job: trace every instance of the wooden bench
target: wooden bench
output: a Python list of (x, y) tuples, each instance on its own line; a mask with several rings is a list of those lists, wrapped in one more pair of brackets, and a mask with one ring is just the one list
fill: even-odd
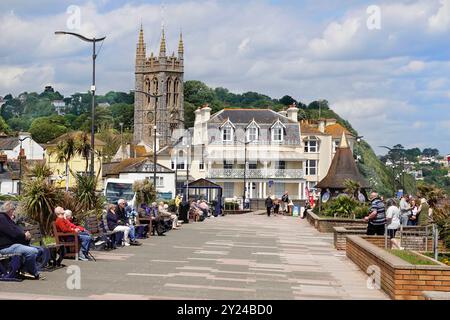
[(143, 217), (137, 216), (136, 218), (136, 222), (135, 229), (137, 230), (138, 227), (148, 227), (147, 237), (148, 236), (152, 235), (152, 227), (153, 229), (152, 217), (150, 216)]
[(57, 246), (62, 246), (65, 248), (65, 252), (64, 257), (73, 258), (78, 261), (80, 246), (78, 235), (76, 232), (66, 233), (60, 232), (57, 230), (55, 222), (52, 222), (52, 227), (53, 233), (55, 240)]
[(23, 228), (31, 234), (30, 245), (37, 246), (41, 247), (44, 251), (44, 254), (38, 257), (37, 265), (39, 270), (43, 270), (50, 271), (58, 268), (65, 267), (62, 264), (65, 254), (65, 249), (64, 245), (55, 243), (51, 244), (45, 244), (39, 225), (31, 225), (31, 226)]
[(94, 245), (95, 249), (99, 249), (95, 246), (95, 242), (102, 241), (106, 241), (104, 249), (114, 249), (115, 247), (116, 235), (111, 231), (107, 231), (106, 229), (102, 228), (101, 223), (95, 215), (92, 215), (87, 217), (85, 228), (94, 238)]

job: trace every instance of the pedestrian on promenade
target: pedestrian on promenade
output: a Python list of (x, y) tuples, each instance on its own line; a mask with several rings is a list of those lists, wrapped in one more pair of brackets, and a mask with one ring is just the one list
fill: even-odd
[(287, 213), (289, 209), (288, 208), (289, 200), (290, 202), (288, 191), (285, 191), (285, 192), (281, 199), (283, 206), (282, 210)]
[(386, 212), (386, 216), (387, 232), (393, 248), (403, 250), (403, 249), (400, 245), (395, 238), (396, 233), (400, 226), (400, 209), (398, 208), (394, 199), (389, 199), (387, 202), (387, 206), (388, 208)]
[(273, 204), (274, 211), (274, 215), (278, 215), (279, 214), (280, 204), (280, 199), (276, 198), (275, 197)]
[(409, 216), (408, 225), (409, 226), (416, 226), (418, 221), (417, 222), (418, 209), (419, 209), (415, 199), (411, 199), (410, 201), (411, 209), (411, 215)]
[(401, 198), (399, 207), (400, 211), (400, 217), (401, 225), (403, 226), (407, 226), (408, 224), (409, 217), (411, 214), (411, 207), (409, 204), (409, 198), (407, 195), (403, 195)]
[(265, 203), (266, 208), (267, 210), (267, 214), (269, 218), (270, 216), (273, 205), (273, 201), (270, 195), (266, 198)]
[(384, 235), (385, 231), (386, 216), (385, 211), (385, 205), (376, 192), (372, 192), (370, 196), (371, 206), (369, 215), (363, 219), (368, 222), (367, 235), (380, 235), (380, 236)]

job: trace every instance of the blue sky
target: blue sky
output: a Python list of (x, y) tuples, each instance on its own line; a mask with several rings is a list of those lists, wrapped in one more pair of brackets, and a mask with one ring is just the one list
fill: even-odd
[[(328, 1), (315, 0), (291, 1), (284, 0), (222, 1), (218, 0), (178, 1), (117, 1), (109, 0), (89, 1), (43, 0), (39, 1), (1, 0), (0, 8), (0, 95), (30, 91), (41, 91), (45, 85), (51, 85), (64, 94), (88, 90), (90, 82), (90, 48), (75, 38), (54, 36), (53, 31), (67, 28), (67, 22), (73, 21), (67, 11), (68, 6), (75, 5), (80, 9), (80, 29), (75, 31), (88, 35), (107, 35), (98, 59), (98, 89), (101, 94), (111, 90), (127, 91), (134, 87), (134, 57), (139, 25), (143, 23), (148, 51), (158, 51), (161, 23), (165, 24), (169, 52), (176, 51), (179, 31), (183, 30), (185, 45), (186, 79), (198, 79), (213, 87), (222, 86), (235, 92), (256, 91), (278, 97), (288, 94), (305, 103), (318, 99), (327, 99), (336, 111), (349, 120), (379, 153), (385, 152), (376, 146), (400, 143), (407, 147), (438, 147), (443, 154), (450, 153), (450, 0)], [(371, 16), (366, 10), (374, 4), (380, 11), (380, 29), (369, 30), (367, 22)]]

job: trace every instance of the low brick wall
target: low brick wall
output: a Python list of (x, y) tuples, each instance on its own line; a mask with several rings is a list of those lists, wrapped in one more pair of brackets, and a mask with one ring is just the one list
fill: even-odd
[(362, 219), (348, 219), (342, 218), (320, 217), (315, 214), (309, 209), (306, 214), (306, 218), (310, 224), (316, 228), (319, 232), (326, 233), (333, 233), (334, 231), (333, 227), (346, 226), (367, 226), (367, 222)]
[[(385, 248), (385, 240), (384, 236), (366, 236), (366, 228), (362, 226), (347, 226), (343, 227), (333, 227), (334, 235), (334, 245), (337, 250), (346, 250), (346, 237), (350, 235), (359, 235), (368, 241), (374, 244), (380, 248)], [(410, 231), (408, 237), (403, 237), (401, 246), (408, 250), (421, 251), (432, 251), (433, 247), (432, 238), (429, 237), (426, 243), (424, 236), (411, 236), (411, 230), (415, 230), (412, 228), (408, 228)], [(446, 251), (443, 240), (439, 240), (439, 246), (438, 250), (441, 252)], [(387, 239), (387, 244), (389, 249), (391, 247), (391, 243), (389, 239)], [(400, 241), (399, 233), (397, 233), (396, 239)], [(425, 250), (425, 243), (427, 247), (427, 250)]]
[(433, 291), (446, 292), (450, 291), (450, 267), (441, 264), (434, 266), (421, 266), (413, 265), (401, 259), (378, 247), (375, 243), (379, 244), (381, 240), (376, 237), (365, 239), (361, 236), (351, 235), (347, 237), (347, 244), (346, 255), (365, 272), (369, 267), (374, 265), (380, 267), (381, 277), (381, 287), (392, 299), (399, 300), (425, 300), (424, 291)]
[(333, 227), (334, 233), (334, 245), (337, 250), (346, 250), (346, 237), (349, 235), (365, 235), (366, 233), (367, 228), (363, 226), (353, 226), (347, 227), (341, 226), (343, 227)]

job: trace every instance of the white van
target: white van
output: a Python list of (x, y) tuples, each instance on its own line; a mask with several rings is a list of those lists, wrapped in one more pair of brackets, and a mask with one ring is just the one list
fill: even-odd
[(136, 196), (135, 192), (133, 190), (133, 185), (135, 181), (134, 180), (118, 179), (107, 179), (104, 190), (104, 196), (106, 197), (107, 203), (116, 204), (119, 199), (125, 199), (129, 205), (135, 208)]

